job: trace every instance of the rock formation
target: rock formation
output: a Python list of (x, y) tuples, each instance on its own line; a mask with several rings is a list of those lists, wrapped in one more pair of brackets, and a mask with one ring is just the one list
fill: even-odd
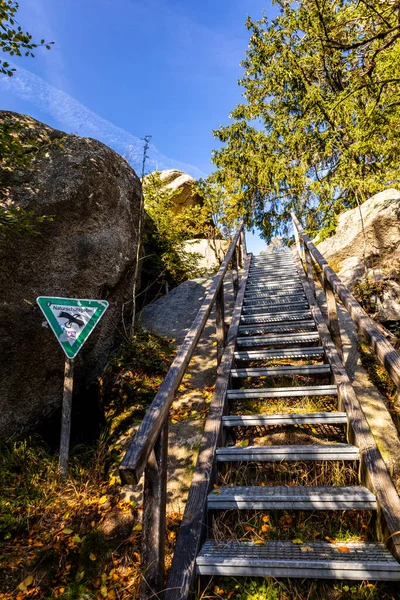
[[(373, 196), (361, 205), (361, 211), (363, 219), (366, 238), (365, 245), (365, 256), (371, 265), (376, 260), (382, 263), (385, 259), (393, 259), (393, 253), (400, 255), (400, 191), (395, 189), (388, 189)], [(363, 227), (358, 206), (339, 215), (336, 233), (318, 245), (318, 248), (327, 259), (335, 263), (340, 269), (343, 261), (352, 256), (357, 256), (362, 260), (364, 253), (364, 242)]]
[(26, 134), (38, 140), (40, 149), (31, 168), (13, 174), (12, 193), (15, 202), (39, 215), (51, 216), (53, 220), (38, 224), (36, 236), (21, 233), (0, 241), (0, 354), (2, 358), (0, 364), (0, 440), (30, 428), (60, 405), (62, 392), (64, 355), (52, 332), (42, 327), (44, 319), (35, 301), (39, 295), (108, 299), (110, 307), (76, 360), (75, 390), (80, 402), (84, 402), (84, 390), (100, 372), (123, 330), (121, 316), (127, 307), (126, 324), (128, 319), (138, 238), (138, 228), (141, 184), (133, 170), (120, 156), (100, 142), (57, 131), (29, 117), (0, 111), (0, 119), (23, 122)]
[(176, 207), (176, 215), (184, 208), (203, 204), (203, 200), (196, 190), (195, 186), (196, 180), (189, 175), (178, 170), (172, 169), (160, 171), (160, 179), (168, 190), (171, 190), (174, 194), (172, 199)]
[(364, 279), (367, 274), (376, 283), (381, 282), (381, 292), (375, 299), (377, 311), (376, 316), (383, 321), (400, 319), (400, 286), (394, 281), (400, 277), (400, 191), (393, 189), (388, 189), (373, 196), (361, 205), (362, 220), (358, 206), (339, 215), (336, 234), (318, 244), (318, 248), (338, 274), (346, 285), (351, 287), (358, 281)]

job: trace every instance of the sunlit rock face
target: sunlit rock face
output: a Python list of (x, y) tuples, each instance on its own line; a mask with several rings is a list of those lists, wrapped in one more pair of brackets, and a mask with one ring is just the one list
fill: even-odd
[[(330, 262), (335, 263), (337, 268), (341, 269), (343, 261), (351, 257), (358, 257), (362, 259), (364, 255), (371, 264), (376, 260), (382, 262), (387, 259), (392, 259), (394, 254), (400, 255), (400, 191), (395, 189), (388, 189), (371, 197), (361, 205), (362, 220), (358, 207), (347, 211), (338, 216), (338, 223), (335, 235), (328, 238), (318, 245), (318, 249)], [(365, 240), (364, 242), (363, 225), (365, 232)]]
[(175, 169), (168, 169), (160, 172), (160, 180), (164, 183), (165, 188), (173, 192), (172, 199), (175, 206), (175, 211), (178, 215), (183, 209), (203, 204), (203, 200), (196, 190), (196, 180), (188, 174)]
[(371, 298), (372, 302), (376, 307), (376, 317), (382, 321), (395, 321), (400, 319), (400, 191), (395, 189), (388, 189), (373, 196), (361, 205), (361, 215), (358, 207), (347, 211), (339, 215), (336, 233), (319, 244), (318, 248), (338, 274), (345, 285), (351, 288), (358, 281), (363, 281), (366, 277), (376, 283), (379, 293)]
[(31, 167), (12, 173), (10, 190), (12, 199), (24, 208), (53, 218), (38, 225), (36, 235), (20, 234), (7, 237), (0, 241), (0, 403), (0, 440), (32, 427), (60, 405), (62, 393), (64, 355), (52, 332), (42, 327), (44, 319), (36, 303), (36, 297), (40, 295), (109, 300), (110, 307), (76, 360), (75, 389), (79, 402), (84, 402), (85, 390), (101, 371), (111, 350), (115, 347), (123, 330), (122, 314), (128, 324), (138, 238), (141, 186), (139, 179), (124, 159), (100, 142), (57, 131), (29, 117), (0, 111), (0, 120), (23, 122), (23, 135), (37, 139), (39, 150)]

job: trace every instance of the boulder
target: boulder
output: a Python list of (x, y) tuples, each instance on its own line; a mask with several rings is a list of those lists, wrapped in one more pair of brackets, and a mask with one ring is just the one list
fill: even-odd
[(342, 281), (347, 287), (351, 287), (357, 281), (361, 280), (365, 277), (366, 271), (363, 261), (357, 256), (351, 256), (343, 261), (341, 265), (341, 270), (337, 273)]
[(381, 264), (388, 259), (392, 260), (395, 254), (400, 259), (400, 191), (395, 189), (389, 189), (372, 196), (360, 206), (362, 214), (366, 239), (364, 240), (363, 228), (359, 207), (340, 213), (335, 234), (322, 242), (317, 246), (320, 251), (338, 272), (342, 267), (342, 263), (350, 257), (357, 257), (363, 261), (365, 243), (365, 256), (368, 266), (375, 265), (377, 261)]
[(0, 353), (2, 358), (0, 364), (0, 441), (33, 427), (60, 406), (62, 394), (64, 355), (51, 330), (42, 328), (44, 318), (36, 303), (36, 297), (42, 295), (102, 299), (107, 299), (111, 306), (75, 361), (74, 406), (85, 402), (88, 386), (101, 372), (110, 353), (121, 338), (124, 328), (122, 314), (128, 324), (137, 246), (141, 193), (140, 181), (127, 162), (112, 150), (98, 141), (66, 134), (26, 116), (0, 111), (0, 120), (12, 122), (23, 122), (26, 135), (38, 140), (39, 151), (31, 167), (12, 173), (11, 197), (19, 205), (40, 215), (52, 216), (52, 220), (39, 224), (35, 235), (20, 233), (0, 240)]
[(379, 296), (372, 294), (371, 302), (376, 308), (374, 316), (381, 321), (400, 320), (400, 288), (395, 280), (399, 278), (400, 272), (400, 191), (393, 189), (388, 189), (373, 196), (361, 205), (362, 220), (359, 207), (347, 211), (339, 215), (336, 233), (332, 236), (320, 243), (317, 247), (338, 274), (344, 284), (351, 289), (357, 281), (367, 279), (366, 287), (380, 281), (382, 290)]
[(160, 180), (164, 183), (166, 188), (174, 193), (172, 199), (175, 205), (175, 213), (178, 214), (185, 208), (203, 204), (203, 200), (196, 190), (196, 180), (189, 175), (178, 170), (172, 169), (160, 171)]
[(187, 240), (184, 247), (185, 251), (199, 255), (198, 270), (206, 272), (213, 271), (219, 268), (229, 248), (230, 244), (229, 240), (217, 239), (213, 238), (209, 239), (201, 238), (203, 239), (197, 239)]

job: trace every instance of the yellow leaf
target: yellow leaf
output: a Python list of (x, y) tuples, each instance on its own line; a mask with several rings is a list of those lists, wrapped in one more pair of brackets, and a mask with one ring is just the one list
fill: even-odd
[(297, 544), (303, 544), (303, 541), (301, 539), (297, 538), (297, 539), (292, 540), (292, 543)]
[(312, 551), (312, 548), (309, 546), (305, 545), (300, 548), (302, 552), (303, 551)]
[(243, 447), (247, 447), (249, 444), (249, 440), (245, 439), (247, 440), (242, 440), (239, 445), (239, 446)]
[(73, 530), (69, 528), (65, 528), (63, 531), (64, 534), (68, 535), (74, 532), (73, 531)]
[(133, 531), (142, 531), (142, 525), (143, 524), (139, 523), (133, 528)]
[(266, 542), (265, 542), (261, 540), (256, 540), (254, 543), (254, 545), (266, 545)]
[(103, 495), (105, 496), (103, 496), (99, 499), (98, 504), (104, 504), (108, 500), (107, 496)]
[(23, 582), (20, 583), (18, 587), (21, 591), (26, 591), (26, 590), (33, 582), (33, 577), (34, 576), (30, 575), (24, 579)]
[(106, 598), (108, 593), (107, 587), (104, 585), (103, 585), (100, 590), (101, 594), (104, 598)]
[(96, 555), (95, 555), (92, 553), (90, 553), (89, 557), (91, 561), (96, 561), (97, 559)]
[(264, 523), (268, 523), (270, 520), (270, 519), (269, 515), (264, 515), (262, 519), (262, 520)]

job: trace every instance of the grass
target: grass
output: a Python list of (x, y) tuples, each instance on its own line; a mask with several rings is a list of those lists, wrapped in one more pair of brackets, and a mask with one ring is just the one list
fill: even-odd
[(315, 396), (311, 397), (295, 397), (258, 399), (243, 399), (230, 401), (231, 414), (261, 414), (265, 415), (284, 414), (295, 414), (337, 411), (337, 401), (335, 397), (329, 396)]
[(224, 469), (219, 472), (217, 480), (217, 486), (228, 485), (238, 486), (253, 485), (277, 485), (294, 486), (298, 485), (321, 486), (337, 485), (335, 486), (358, 485), (358, 463), (349, 461), (309, 461), (283, 462), (277, 463), (227, 463)]
[(399, 595), (395, 584), (343, 581), (292, 580), (286, 579), (277, 580), (273, 578), (230, 578), (212, 577), (208, 583), (206, 589), (196, 595), (196, 600), (398, 600)]
[[(33, 437), (11, 442), (2, 449), (0, 460), (0, 599), (9, 600), (60, 598), (64, 600), (88, 600), (104, 598), (123, 600), (135, 597), (139, 580), (141, 536), (141, 506), (127, 498), (121, 497), (121, 489), (117, 469), (131, 435), (132, 427), (140, 421), (166, 373), (174, 355), (174, 350), (168, 342), (157, 336), (139, 331), (134, 340), (124, 346), (112, 360), (100, 382), (107, 425), (97, 443), (91, 447), (76, 446), (71, 451), (69, 475), (65, 482), (60, 481), (58, 474), (58, 459), (40, 438)], [(171, 554), (181, 516), (174, 514), (168, 516), (167, 557)]]
[(239, 541), (254, 541), (290, 540), (296, 543), (319, 541), (340, 542), (351, 542), (370, 541), (374, 539), (371, 525), (372, 511), (351, 510), (347, 511), (288, 511), (252, 511), (228, 510), (217, 514), (213, 517), (212, 528), (213, 536), (216, 541), (231, 539)]

